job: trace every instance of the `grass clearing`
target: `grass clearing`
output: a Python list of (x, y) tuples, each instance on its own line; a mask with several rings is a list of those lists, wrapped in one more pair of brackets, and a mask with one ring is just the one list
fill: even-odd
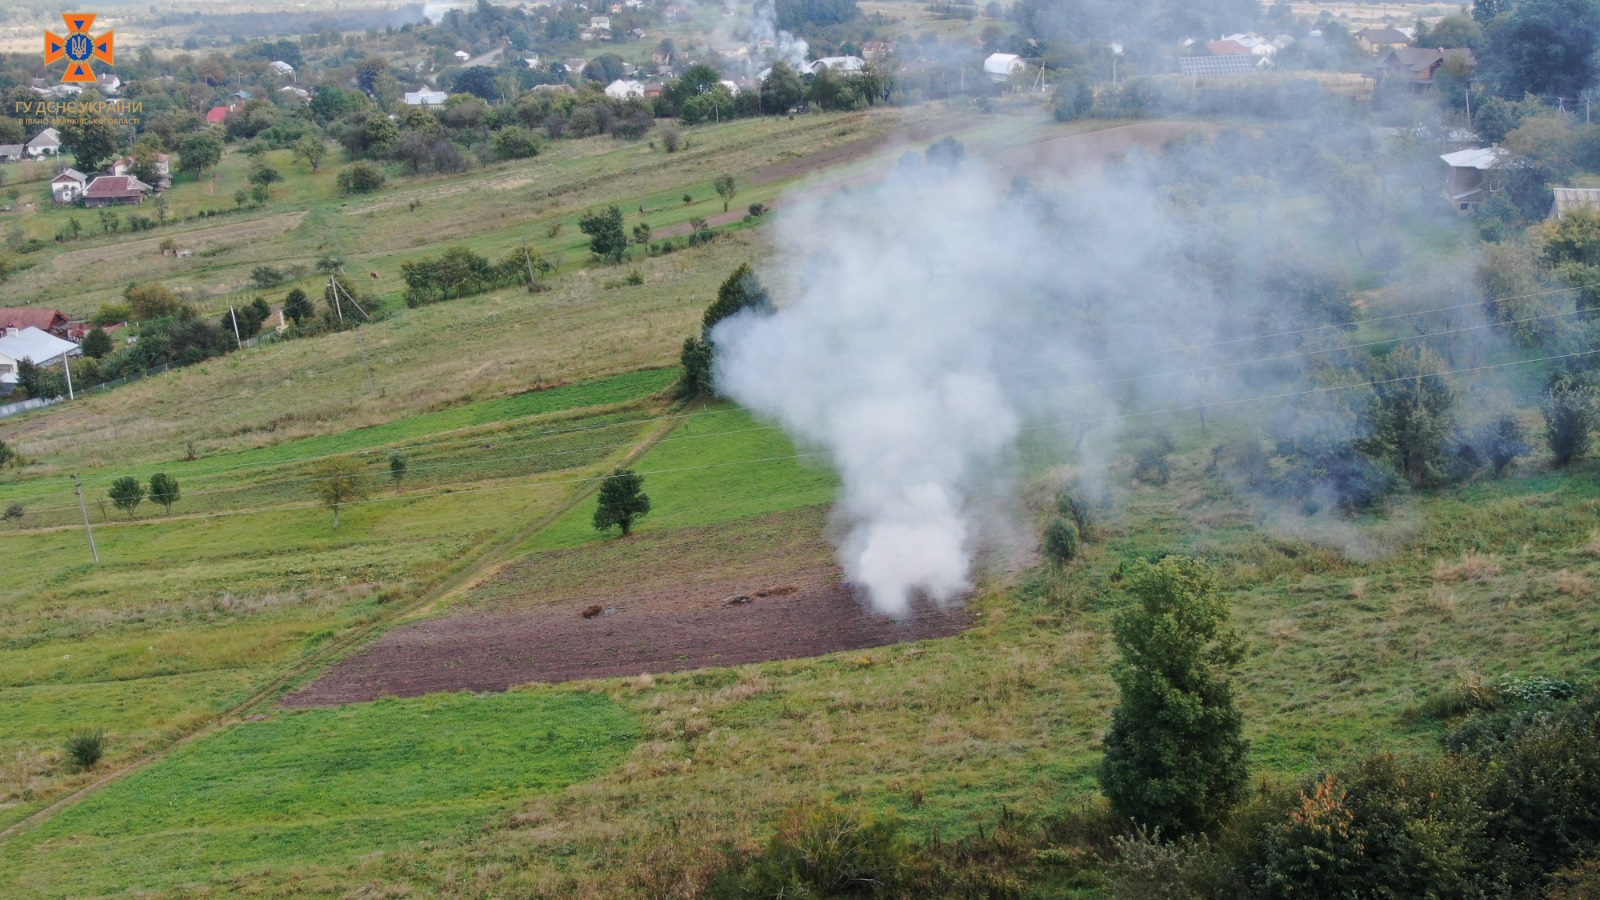
[(264, 721), (246, 722), (203, 742), (184, 747), (157, 766), (134, 773), (0, 849), (8, 897), (180, 890), (291, 860), (321, 864), (348, 864), (365, 855), (425, 840), (443, 840), (487, 815), (528, 798), (594, 777), (621, 762), (636, 739), (634, 718), (601, 694), (526, 690), (487, 696), (456, 694), (308, 712), (281, 712)]

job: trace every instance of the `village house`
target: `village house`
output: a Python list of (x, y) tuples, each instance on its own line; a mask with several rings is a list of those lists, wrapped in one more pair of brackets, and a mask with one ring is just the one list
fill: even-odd
[(604, 89), (604, 93), (610, 98), (619, 100), (636, 99), (642, 99), (645, 95), (645, 89), (642, 83), (635, 80), (626, 80), (618, 79), (610, 84)]
[(77, 344), (46, 332), (38, 328), (29, 326), (21, 328), (9, 327), (0, 335), (0, 388), (7, 394), (17, 385), (20, 362), (26, 361), (42, 367), (58, 364), (66, 357), (81, 355), (81, 348)]
[(222, 124), (237, 107), (231, 104), (227, 106), (216, 106), (211, 108), (206, 115), (206, 120), (209, 125)]
[(836, 56), (834, 57), (826, 57), (813, 61), (809, 67), (809, 72), (814, 75), (819, 74), (824, 70), (832, 72), (858, 72), (867, 66), (865, 60), (855, 56)]
[(293, 77), (295, 73), (294, 67), (285, 61), (281, 60), (275, 60), (268, 63), (268, 69), (279, 76)]
[(151, 186), (130, 175), (101, 175), (90, 182), (83, 196), (84, 206), (89, 207), (102, 207), (116, 205), (140, 205), (146, 196), (156, 191)]
[(58, 337), (66, 337), (72, 320), (60, 310), (32, 307), (21, 308), (0, 308), (0, 333), (11, 333), (28, 328), (34, 328)]
[(11, 144), (9, 145), (0, 145), (0, 163), (13, 163), (20, 162), (24, 159), (26, 154), (25, 145), (21, 144)]
[(1552, 187), (1553, 201), (1549, 217), (1559, 219), (1568, 213), (1580, 209), (1586, 209), (1593, 212), (1600, 212), (1600, 188), (1588, 188)]
[(591, 16), (589, 25), (590, 29), (610, 31), (611, 27), (609, 16)]
[(564, 66), (569, 73), (579, 73), (587, 66), (587, 60), (583, 58), (571, 58), (564, 60)]
[(416, 92), (406, 92), (403, 96), (403, 100), (406, 105), (417, 106), (440, 106), (448, 99), (447, 92), (424, 89)]
[(280, 93), (286, 93), (291, 95), (297, 100), (301, 102), (309, 102), (311, 98), (310, 92), (297, 86), (289, 85), (279, 88)]
[(1423, 93), (1433, 86), (1434, 75), (1446, 60), (1459, 59), (1471, 67), (1477, 63), (1470, 49), (1436, 49), (1403, 47), (1391, 51), (1383, 56), (1377, 64), (1378, 81), (1385, 81), (1391, 78), (1398, 78), (1408, 85), (1413, 93)]
[(983, 71), (991, 81), (998, 82), (1007, 81), (1013, 73), (1025, 69), (1026, 64), (1021, 57), (1015, 54), (995, 53), (985, 59), (983, 65)]
[[(164, 190), (171, 186), (172, 180), (170, 174), (170, 158), (168, 154), (162, 153), (156, 155), (156, 167), (158, 174), (157, 184), (151, 185), (158, 190)], [(134, 163), (133, 157), (129, 156), (118, 159), (111, 164), (110, 173), (117, 176), (128, 175)]]
[(1378, 53), (1383, 47), (1396, 48), (1407, 47), (1412, 40), (1412, 36), (1398, 29), (1386, 27), (1368, 27), (1356, 32), (1353, 36), (1358, 46), (1364, 51), (1370, 53)]
[(73, 203), (83, 196), (87, 187), (87, 176), (73, 168), (66, 168), (50, 182), (53, 203), (60, 205), (68, 205)]
[(108, 72), (100, 75), (97, 80), (99, 88), (104, 95), (109, 96), (115, 95), (123, 84), (122, 80), (118, 76), (113, 73)]
[(454, 53), (454, 57), (459, 61), (465, 61), (470, 59), (470, 54), (464, 50), (459, 50)]
[(1442, 194), (1452, 205), (1458, 216), (1475, 215), (1499, 188), (1493, 172), (1510, 160), (1511, 154), (1500, 147), (1468, 149), (1441, 155), (1441, 159), (1450, 167)]
[(47, 157), (53, 157), (59, 154), (61, 142), (59, 133), (53, 128), (46, 128), (25, 145), (25, 151), (28, 156), (38, 158)]

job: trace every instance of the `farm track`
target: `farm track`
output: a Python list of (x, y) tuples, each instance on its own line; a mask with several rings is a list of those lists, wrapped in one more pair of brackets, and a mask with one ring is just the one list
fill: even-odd
[[(219, 714), (209, 722), (86, 786), (82, 787), (0, 831), (0, 845), (106, 787), (192, 743), (237, 724), (244, 716), (280, 697), (286, 689), (316, 669), (349, 652), (393, 625), (422, 613), (455, 596), (497, 571), (509, 558), (511, 551), (524, 541), (555, 522), (598, 489), (598, 482), (587, 483), (574, 492), (568, 501), (526, 527), (514, 531), (489, 546), (409, 603), (392, 607), (385, 616), (332, 641), (309, 658), (298, 663), (228, 711)], [(677, 420), (670, 420), (637, 444), (616, 464), (625, 467), (641, 458), (677, 426)]]

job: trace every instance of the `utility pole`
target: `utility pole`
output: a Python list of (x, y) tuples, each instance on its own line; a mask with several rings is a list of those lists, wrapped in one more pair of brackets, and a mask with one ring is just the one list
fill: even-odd
[(68, 395), (69, 400), (75, 399), (72, 384), (70, 372), (70, 368), (67, 354), (63, 354), (62, 359), (63, 367)]
[[(534, 271), (531, 262), (531, 257), (527, 243), (525, 241), (521, 247), (524, 251), (525, 261), (527, 268), (529, 281), (528, 286), (530, 292), (534, 292), (536, 285)], [(641, 213), (643, 210), (643, 204), (641, 204)]]
[(242, 350), (242, 341), (237, 321), (236, 312), (234, 306), (230, 304), (230, 317), (232, 321), (232, 326), (235, 334), (237, 347)]
[(1470, 100), (1470, 86), (1464, 90), (1466, 105), (1467, 130), (1470, 131), (1472, 126), (1472, 114)]
[(369, 396), (376, 397), (376, 393), (374, 383), (372, 371), (368, 359), (361, 330), (357, 327), (356, 331), (362, 360), (365, 370), (369, 386)]
[(341, 306), (339, 295), (340, 294), (335, 276), (330, 273), (329, 290), (333, 296), (339, 322), (343, 324), (342, 304)]
[(99, 560), (97, 550), (92, 533), (92, 529), (83, 498), (78, 476), (73, 473), (72, 477), (77, 498), (85, 527), (89, 545), (94, 563), (98, 564)]
[[(369, 386), (369, 396), (376, 397), (374, 380), (364, 343), (364, 338), (359, 328), (357, 328), (358, 345)], [(340, 321), (343, 321), (340, 295), (344, 290), (335, 277), (330, 275), (330, 287), (334, 293), (336, 308), (340, 310)], [(354, 298), (346, 293), (345, 296), (367, 320), (371, 318)]]

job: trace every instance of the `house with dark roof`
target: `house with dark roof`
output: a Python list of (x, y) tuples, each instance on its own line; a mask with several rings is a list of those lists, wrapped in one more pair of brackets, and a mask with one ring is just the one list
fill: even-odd
[(1403, 47), (1392, 50), (1379, 59), (1377, 66), (1378, 81), (1386, 81), (1392, 78), (1399, 78), (1415, 93), (1423, 93), (1433, 86), (1433, 77), (1446, 60), (1457, 59), (1475, 67), (1476, 61), (1471, 50), (1463, 48), (1441, 49)]
[(1412, 40), (1411, 36), (1404, 32), (1394, 28), (1384, 27), (1368, 27), (1357, 31), (1353, 36), (1360, 48), (1369, 53), (1375, 53), (1384, 47), (1396, 48), (1409, 46)]
[(102, 207), (116, 205), (136, 205), (142, 203), (146, 196), (154, 192), (153, 188), (130, 175), (104, 175), (95, 178), (88, 186), (83, 198), (85, 207)]
[(12, 144), (8, 145), (0, 145), (0, 163), (13, 163), (22, 161), (25, 157), (25, 145), (19, 144)]

